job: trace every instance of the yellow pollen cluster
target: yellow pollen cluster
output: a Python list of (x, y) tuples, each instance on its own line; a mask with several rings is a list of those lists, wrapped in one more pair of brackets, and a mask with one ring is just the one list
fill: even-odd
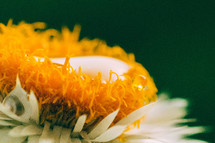
[[(12, 24), (11, 19), (7, 25), (0, 24), (0, 93), (2, 97), (6, 96), (15, 86), (16, 76), (19, 75), (22, 87), (28, 92), (33, 90), (38, 100), (40, 107), (40, 124), (43, 124), (46, 120), (54, 122), (55, 119), (56, 124), (64, 124), (78, 118), (81, 114), (87, 114), (88, 116), (86, 123), (93, 124), (96, 120), (100, 120), (115, 110), (120, 109), (119, 113), (116, 118), (115, 123), (133, 111), (157, 99), (156, 94), (157, 90), (151, 77), (141, 64), (136, 63), (133, 54), (127, 54), (123, 49), (118, 46), (110, 47), (103, 41), (96, 39), (92, 40), (86, 39), (79, 40), (80, 27), (76, 25), (72, 32), (66, 28), (63, 28), (61, 33), (54, 29), (45, 29), (45, 24), (40, 22), (31, 24), (29, 24), (22, 22), (17, 25)], [(100, 72), (94, 79), (82, 72), (77, 73), (68, 62), (69, 58), (79, 56), (99, 56), (97, 55), (111, 57), (119, 59), (127, 63), (132, 67), (128, 72), (124, 74), (125, 80), (118, 79), (114, 82), (107, 81), (106, 83), (102, 82)], [(58, 65), (51, 62), (50, 58), (55, 58), (58, 57), (68, 57), (64, 65)], [(45, 61), (43, 62), (35, 60), (34, 56), (44, 57)], [(115, 74), (113, 70), (111, 75)]]

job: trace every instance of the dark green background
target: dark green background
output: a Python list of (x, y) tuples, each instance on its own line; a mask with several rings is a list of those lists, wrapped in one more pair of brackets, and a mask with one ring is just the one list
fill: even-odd
[[(30, 22), (42, 21), (47, 23), (49, 28), (55, 28), (59, 29), (65, 25), (72, 29), (75, 24), (80, 24), (82, 27), (81, 37), (98, 38), (105, 40), (110, 46), (119, 45), (124, 48), (127, 52), (133, 52), (136, 56), (136, 60), (144, 65), (154, 78), (157, 86), (160, 92), (165, 91), (169, 92), (172, 97), (181, 97), (189, 99), (191, 103), (190, 108), (190, 113), (189, 117), (198, 118), (198, 122), (192, 125), (198, 125), (215, 126), (215, 83), (215, 57), (215, 0), (132, 0), (95, 0), (36, 0), (28, 0), (24, 1), (18, 0), (13, 1), (0, 1), (0, 22), (7, 23), (10, 17), (17, 23), (23, 20)], [(210, 133), (197, 136), (198, 138), (205, 139), (215, 143), (215, 138), (214, 131)]]

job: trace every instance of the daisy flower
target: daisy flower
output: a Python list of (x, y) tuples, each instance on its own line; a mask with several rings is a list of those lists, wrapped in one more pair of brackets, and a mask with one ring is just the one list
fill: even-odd
[(127, 54), (120, 46), (109, 47), (105, 42), (98, 39), (90, 40), (86, 38), (79, 40), (80, 26), (76, 26), (72, 32), (68, 28), (63, 28), (61, 32), (54, 29), (45, 29), (45, 24), (40, 22), (29, 24), (22, 22), (17, 25), (12, 24), (11, 19), (7, 25), (0, 24), (0, 143), (97, 143), (183, 143), (206, 143), (203, 141), (187, 138), (191, 135), (204, 132), (204, 127), (190, 127), (186, 125), (187, 121), (192, 123), (193, 119), (184, 119), (187, 113), (186, 109), (188, 102), (184, 99), (169, 99), (167, 95), (163, 94), (157, 97), (157, 89), (152, 78), (144, 67), (140, 64), (136, 62), (133, 54)]

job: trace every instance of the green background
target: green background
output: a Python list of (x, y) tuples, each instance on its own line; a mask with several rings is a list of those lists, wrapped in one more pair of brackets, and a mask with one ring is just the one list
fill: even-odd
[[(197, 118), (198, 122), (191, 125), (204, 125), (213, 128), (215, 125), (215, 71), (215, 57), (215, 0), (133, 0), (41, 0), (28, 0), (24, 1), (20, 0), (8, 1), (0, 1), (0, 22), (5, 23), (11, 18), (17, 23), (23, 20), (27, 22), (31, 22), (42, 21), (47, 23), (49, 28), (54, 28), (61, 29), (62, 26), (68, 26), (71, 30), (75, 24), (80, 24), (82, 27), (81, 37), (87, 37), (91, 39), (98, 38), (105, 40), (110, 46), (119, 45), (128, 52), (133, 52), (136, 56), (136, 61), (142, 63), (147, 69), (153, 77), (160, 92), (166, 91), (173, 97), (181, 97), (189, 99), (190, 103), (190, 113), (188, 117)], [(209, 132), (211, 133), (198, 135), (197, 137), (208, 141), (215, 142), (215, 135), (213, 131)]]

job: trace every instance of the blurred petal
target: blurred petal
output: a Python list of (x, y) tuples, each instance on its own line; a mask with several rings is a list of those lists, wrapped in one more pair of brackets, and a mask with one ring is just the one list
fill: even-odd
[(27, 138), (23, 137), (17, 137), (19, 138), (15, 137), (10, 137), (9, 134), (10, 129), (0, 129), (0, 142), (3, 143), (21, 143)]
[(98, 124), (88, 135), (89, 138), (93, 139), (97, 137), (101, 134), (105, 132), (111, 124), (115, 118), (118, 113), (119, 110), (116, 110), (116, 111), (110, 114), (101, 121), (98, 123)]

